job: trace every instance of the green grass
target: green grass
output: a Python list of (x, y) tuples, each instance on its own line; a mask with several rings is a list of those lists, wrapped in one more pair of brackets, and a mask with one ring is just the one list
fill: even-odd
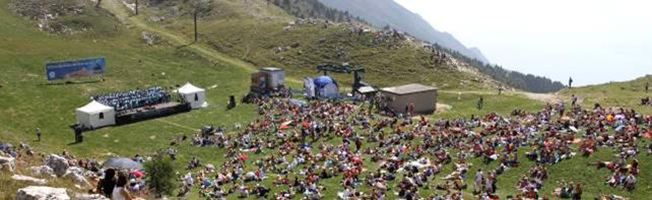
[(566, 89), (560, 92), (560, 93), (568, 99), (574, 93), (578, 98), (582, 100), (582, 105), (587, 108), (593, 108), (594, 103), (599, 103), (604, 107), (624, 107), (634, 109), (641, 113), (648, 114), (652, 114), (652, 107), (648, 106), (642, 106), (639, 99), (652, 96), (652, 90), (649, 94), (645, 92), (645, 84), (649, 82), (652, 84), (652, 75), (647, 75), (632, 81), (618, 82), (613, 82), (605, 84), (595, 85), (570, 89)]
[[(518, 93), (503, 93), (501, 96), (496, 93), (480, 91), (440, 91), (438, 94), (438, 103), (445, 104), (451, 106), (451, 109), (442, 113), (434, 115), (437, 118), (469, 118), (473, 115), (478, 116), (483, 116), (490, 113), (497, 113), (507, 117), (515, 109), (521, 109), (530, 112), (537, 112), (543, 107), (544, 103), (527, 98)], [(477, 109), (477, 102), (481, 96), (484, 100), (483, 108), (480, 110)]]
[[(340, 28), (303, 27), (286, 32), (282, 30), (283, 24), (277, 18), (266, 24), (261, 18), (243, 19), (247, 12), (226, 13), (230, 19), (213, 19), (203, 29), (200, 43), (191, 44), (189, 19), (153, 25), (145, 20), (146, 16), (130, 17), (123, 11), (115, 15), (126, 18), (124, 26), (105, 11), (97, 10), (98, 16), (83, 19), (95, 24), (96, 31), (70, 36), (54, 35), (38, 31), (34, 23), (15, 16), (3, 6), (0, 10), (0, 22), (4, 28), (0, 29), (0, 61), (1, 65), (0, 79), (0, 141), (25, 142), (34, 147), (37, 152), (58, 153), (65, 149), (76, 156), (103, 159), (111, 155), (132, 156), (136, 154), (147, 154), (165, 147), (180, 134), (191, 135), (204, 124), (231, 125), (236, 122), (246, 124), (257, 116), (255, 106), (242, 104), (232, 110), (225, 110), (229, 94), (240, 98), (249, 88), (249, 72), (258, 67), (271, 66), (286, 67), (290, 79), (299, 80), (305, 76), (317, 76), (314, 66), (323, 62), (341, 62), (333, 57), (332, 49), (341, 46), (351, 52), (350, 57), (367, 68), (367, 81), (382, 86), (413, 82), (435, 85), (445, 89), (439, 92), (439, 103), (453, 106), (450, 111), (434, 115), (435, 119), (477, 116), (493, 112), (505, 115), (516, 108), (537, 112), (544, 104), (515, 93), (500, 95), (481, 90), (483, 84), (471, 81), (474, 77), (442, 67), (430, 68), (428, 62), (421, 58), (424, 54), (407, 45), (398, 50), (389, 50), (385, 47), (368, 47), (368, 38), (346, 38), (346, 31)], [(202, 87), (218, 86), (207, 91), (208, 108), (163, 118), (117, 127), (111, 127), (85, 133), (84, 143), (72, 145), (74, 133), (67, 126), (75, 122), (74, 109), (87, 103), (90, 96), (102, 93), (157, 85), (166, 86), (183, 85), (186, 81)], [(603, 185), (602, 179), (608, 172), (585, 167), (587, 162), (599, 159), (606, 160), (613, 157), (609, 149), (603, 149), (589, 158), (577, 157), (548, 168), (551, 177), (546, 183), (543, 194), (550, 195), (558, 180), (583, 180), (586, 198), (604, 194), (617, 194), (637, 199), (647, 199), (651, 182), (642, 177), (650, 177), (651, 160), (643, 155), (639, 156), (642, 166), (639, 187), (633, 194)], [(102, 56), (107, 57), (108, 69), (105, 82), (61, 85), (46, 84), (44, 73), (45, 62)], [(636, 107), (631, 99), (641, 95), (638, 82), (621, 89), (616, 86), (574, 89), (579, 96), (604, 98), (604, 104), (629, 106), (650, 113), (646, 108)], [(204, 164), (209, 163), (219, 166), (225, 161), (225, 149), (193, 147), (186, 142), (178, 147), (179, 155), (175, 165), (176, 169), (183, 172), (186, 163), (194, 156), (199, 157)], [(515, 186), (519, 177), (535, 164), (524, 158), (525, 147), (519, 152), (521, 167), (510, 170), (500, 177), (498, 194), (502, 197), (517, 193)], [(140, 34), (143, 30), (161, 35), (171, 44), (152, 47), (140, 42)], [(341, 177), (335, 177), (321, 183), (328, 188), (325, 199), (333, 199), (339, 190)], [(12, 194), (23, 185), (8, 181), (8, 174), (0, 174), (0, 185), (11, 185), (0, 189), (0, 194)], [(470, 159), (474, 165), (468, 177), (473, 177), (476, 168), (495, 169), (497, 162), (486, 165), (479, 159)], [(298, 41), (301, 47), (276, 55), (270, 48), (289, 45)], [(274, 187), (271, 183), (276, 176), (270, 173), (270, 178), (262, 183), (277, 192), (286, 187)], [(35, 142), (35, 127), (43, 129), (43, 142)], [(476, 101), (481, 96), (485, 98), (484, 110), (476, 111)], [(335, 75), (344, 85), (351, 82), (351, 75)], [(440, 179), (452, 171), (452, 165), (447, 165), (436, 178)], [(244, 9), (232, 1), (219, 1), (230, 5), (234, 9)], [(271, 152), (265, 152), (260, 155), (250, 155), (249, 163)], [(318, 44), (317, 39), (329, 36), (328, 44)], [(372, 170), (378, 167), (375, 163), (365, 163), (365, 168)], [(467, 199), (473, 199), (470, 188), (464, 191)], [(275, 8), (265, 8), (269, 15), (275, 16)], [(71, 183), (63, 182), (54, 185), (71, 188)], [(195, 189), (189, 199), (199, 199)], [(423, 190), (424, 195), (442, 192)], [(335, 139), (328, 143), (339, 144), (341, 140)], [(299, 87), (298, 83), (289, 81), (293, 87)], [(460, 101), (456, 90), (462, 90)], [(5, 5), (9, 0), (0, 0), (0, 4)], [(296, 55), (300, 49), (304, 56)], [(278, 60), (278, 56), (283, 56), (285, 60)], [(467, 82), (465, 86), (460, 86), (460, 82)], [(288, 19), (281, 14), (279, 19)], [(362, 186), (363, 192), (370, 189)]]
[[(15, 142), (24, 141), (29, 143), (39, 151), (58, 152), (65, 148), (79, 156), (102, 156), (109, 152), (120, 155), (130, 156), (136, 153), (146, 153), (165, 146), (173, 138), (182, 133), (189, 134), (194, 132), (186, 128), (182, 128), (171, 124), (180, 124), (193, 129), (209, 123), (230, 125), (236, 122), (248, 122), (254, 115), (254, 106), (242, 105), (231, 111), (225, 111), (229, 95), (242, 96), (248, 89), (249, 75), (244, 69), (210, 61), (199, 56), (187, 48), (170, 46), (154, 47), (147, 46), (140, 42), (138, 31), (122, 30), (113, 37), (104, 37), (96, 40), (84, 35), (69, 36), (63, 37), (35, 31), (34, 24), (12, 15), (3, 7), (0, 22), (11, 28), (0, 30), (0, 34), (4, 36), (0, 43), (2, 53), (0, 59), (3, 63), (0, 79), (3, 86), (0, 90), (0, 126), (1, 132), (0, 139)], [(67, 126), (75, 122), (74, 109), (87, 103), (90, 96), (102, 93), (156, 85), (165, 86), (183, 85), (187, 81), (202, 87), (218, 86), (207, 91), (207, 98), (210, 104), (209, 108), (166, 118), (118, 127), (106, 128), (86, 134), (86, 142), (78, 145), (68, 145), (73, 139), (73, 133)], [(108, 66), (106, 82), (59, 85), (46, 83), (44, 75), (45, 62), (92, 57), (103, 56), (107, 58)], [(39, 126), (43, 131), (43, 142), (38, 143), (34, 142), (34, 129)]]
[[(494, 84), (475, 81), (478, 77), (468, 73), (459, 71), (449, 64), (436, 63), (430, 59), (430, 54), (414, 43), (393, 39), (392, 44), (382, 43), (377, 45), (372, 43), (374, 35), (370, 34), (358, 36), (348, 30), (347, 26), (341, 25), (331, 25), (326, 28), (322, 25), (297, 25), (287, 30), (283, 30), (293, 18), (280, 14), (269, 14), (280, 12), (272, 6), (264, 7), (259, 15), (249, 16), (230, 1), (219, 0), (213, 5), (221, 11), (210, 17), (202, 18), (198, 21), (200, 37), (199, 42), (216, 51), (221, 52), (231, 57), (240, 59), (257, 67), (272, 66), (285, 68), (288, 73), (300, 77), (321, 75), (316, 71), (316, 65), (329, 64), (339, 64), (346, 62), (366, 68), (365, 81), (381, 87), (418, 82), (427, 85), (431, 85), (446, 89), (461, 89), (466, 90), (491, 88)], [(194, 29), (191, 15), (183, 15), (177, 19), (147, 24), (150, 26), (159, 27), (176, 34), (184, 36), (190, 40), (194, 37)], [(164, 15), (168, 12), (151, 9), (136, 17), (142, 22), (152, 16)], [(349, 86), (352, 81), (352, 75), (335, 75), (336, 79)], [(336, 49), (343, 49), (346, 55), (338, 58)], [(274, 52), (279, 47), (290, 49), (279, 53)], [(259, 4), (261, 0), (252, 0), (253, 4)]]

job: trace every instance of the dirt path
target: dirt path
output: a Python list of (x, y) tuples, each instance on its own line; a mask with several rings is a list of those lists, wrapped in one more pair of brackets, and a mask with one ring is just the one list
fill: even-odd
[[(102, 1), (104, 9), (105, 8), (117, 16), (119, 20), (120, 20), (126, 24), (134, 26), (145, 31), (157, 34), (169, 42), (176, 46), (186, 47), (191, 50), (208, 59), (218, 61), (228, 65), (236, 66), (244, 69), (249, 72), (254, 72), (258, 70), (257, 68), (241, 60), (230, 57), (214, 50), (199, 43), (185, 39), (183, 36), (164, 29), (151, 26), (148, 25), (140, 19), (136, 17), (131, 17), (131, 15), (121, 3), (123, 1), (121, 0)], [(301, 81), (294, 79), (286, 78), (287, 81), (298, 83), (302, 83)]]
[[(522, 95), (527, 98), (534, 100), (539, 101), (546, 103), (556, 103), (562, 100), (562, 98), (556, 94), (552, 93), (535, 93), (518, 91), (516, 92), (505, 92), (505, 94), (518, 94)], [(496, 92), (488, 91), (466, 91), (446, 90), (442, 90), (441, 93), (457, 94), (461, 92), (463, 94), (468, 94), (489, 95), (493, 95), (497, 94)]]
[(519, 92), (519, 93), (524, 95), (524, 96), (533, 100), (541, 101), (547, 103), (556, 103), (560, 101), (561, 101), (561, 99), (558, 95), (551, 93), (537, 93), (523, 92)]

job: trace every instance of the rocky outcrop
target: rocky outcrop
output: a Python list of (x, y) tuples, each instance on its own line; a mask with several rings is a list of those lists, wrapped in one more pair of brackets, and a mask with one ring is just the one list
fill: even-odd
[(92, 186), (88, 180), (81, 174), (69, 171), (68, 173), (67, 173), (62, 177), (67, 178), (68, 178), (74, 181), (74, 182), (82, 187), (90, 187)]
[(66, 189), (62, 188), (56, 188), (40, 186), (28, 186), (30, 187), (23, 188), (18, 190), (16, 196), (16, 200), (68, 200), (72, 199), (68, 196)]
[(33, 184), (40, 185), (45, 185), (47, 184), (47, 180), (43, 179), (39, 179), (27, 176), (15, 174), (11, 178), (16, 181), (28, 182)]
[(0, 156), (0, 171), (4, 170), (5, 171), (14, 172), (16, 164), (15, 158), (11, 157), (4, 157)]
[(52, 154), (47, 157), (45, 161), (45, 165), (53, 169), (55, 175), (59, 177), (64, 176), (67, 172), (69, 165), (66, 159), (62, 157), (55, 154)]
[(141, 34), (142, 38), (143, 41), (147, 44), (151, 46), (163, 44), (165, 43), (165, 40), (161, 37), (155, 34), (146, 32), (142, 32)]
[(31, 170), (34, 176), (43, 177), (56, 177), (55, 173), (54, 175), (54, 170), (48, 166), (44, 165), (42, 166), (34, 166), (29, 168), (29, 170)]

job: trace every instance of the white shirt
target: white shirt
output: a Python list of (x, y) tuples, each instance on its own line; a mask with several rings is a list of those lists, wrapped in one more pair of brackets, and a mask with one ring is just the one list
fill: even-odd
[(122, 191), (124, 190), (124, 187), (115, 187), (112, 193), (112, 200), (124, 200), (126, 199), (125, 196), (122, 195)]

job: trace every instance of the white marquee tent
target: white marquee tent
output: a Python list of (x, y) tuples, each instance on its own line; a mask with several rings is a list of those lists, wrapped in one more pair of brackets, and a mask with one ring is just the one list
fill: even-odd
[(93, 101), (88, 104), (80, 108), (76, 109), (77, 121), (80, 125), (84, 126), (84, 127), (93, 129), (101, 127), (115, 125), (115, 112), (114, 108), (102, 104), (96, 101)]
[(199, 88), (189, 83), (186, 84), (177, 90), (181, 98), (183, 98), (186, 102), (190, 103), (192, 109), (207, 107), (209, 105), (208, 104), (205, 99), (205, 89)]

